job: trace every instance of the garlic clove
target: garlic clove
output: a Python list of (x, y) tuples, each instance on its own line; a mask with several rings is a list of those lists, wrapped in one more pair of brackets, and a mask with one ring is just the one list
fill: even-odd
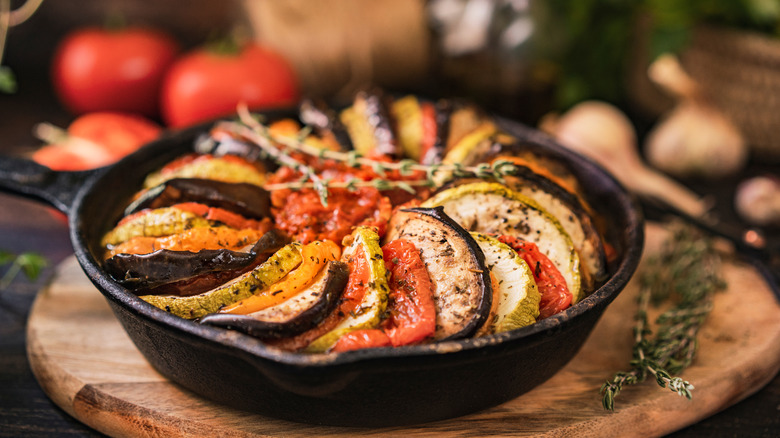
[(742, 182), (737, 188), (735, 196), (735, 208), (738, 214), (748, 223), (759, 226), (780, 227), (780, 177), (766, 175), (751, 178)]

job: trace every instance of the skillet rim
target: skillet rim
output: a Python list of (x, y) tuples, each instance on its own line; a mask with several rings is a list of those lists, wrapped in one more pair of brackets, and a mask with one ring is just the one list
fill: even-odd
[[(608, 280), (582, 301), (560, 313), (529, 326), (507, 332), (474, 338), (411, 346), (374, 348), (339, 353), (307, 354), (282, 351), (244, 333), (205, 325), (175, 316), (144, 301), (109, 277), (89, 250), (89, 244), (83, 228), (90, 225), (82, 216), (85, 204), (99, 189), (101, 181), (114, 173), (133, 168), (134, 163), (146, 175), (151, 167), (144, 165), (150, 150), (164, 150), (170, 143), (180, 155), (186, 141), (205, 131), (216, 122), (212, 121), (179, 131), (169, 132), (112, 166), (95, 174), (85, 182), (76, 195), (69, 217), (70, 236), (77, 260), (92, 282), (104, 296), (148, 323), (160, 326), (173, 335), (189, 338), (198, 338), (226, 352), (268, 361), (274, 364), (316, 369), (353, 365), (385, 359), (407, 359), (433, 357), (456, 357), (477, 351), (498, 348), (519, 348), (543, 341), (545, 336), (551, 335), (573, 324), (589, 311), (600, 312), (616, 298), (632, 277), (639, 263), (644, 244), (644, 220), (638, 201), (608, 172), (595, 162), (558, 144), (550, 137), (540, 131), (497, 115), (493, 115), (499, 125), (522, 141), (542, 147), (565, 161), (580, 178), (582, 174), (592, 175), (605, 182), (626, 220), (626, 239), (623, 257)], [(295, 116), (295, 108), (261, 112), (270, 118), (281, 116)]]

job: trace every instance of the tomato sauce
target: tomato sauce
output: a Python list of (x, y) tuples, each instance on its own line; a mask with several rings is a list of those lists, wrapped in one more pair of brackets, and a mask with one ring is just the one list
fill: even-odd
[[(357, 226), (366, 226), (374, 228), (382, 237), (394, 205), (407, 201), (415, 196), (402, 190), (380, 191), (372, 187), (360, 187), (353, 191), (343, 188), (332, 188), (328, 190), (327, 205), (323, 205), (318, 194), (314, 189), (288, 190), (274, 190), (271, 195), (274, 217), (277, 226), (302, 243), (326, 239), (340, 242)], [(351, 178), (367, 181), (380, 177), (374, 170), (364, 166), (354, 168), (332, 160), (307, 160), (309, 165), (316, 169), (321, 178), (341, 182), (347, 181)], [(299, 181), (301, 173), (286, 167), (282, 167), (268, 180), (270, 184)], [(418, 172), (412, 175), (403, 176), (397, 171), (385, 173), (383, 178), (391, 180), (418, 179), (425, 177)], [(295, 156), (300, 160), (306, 160), (300, 156)]]

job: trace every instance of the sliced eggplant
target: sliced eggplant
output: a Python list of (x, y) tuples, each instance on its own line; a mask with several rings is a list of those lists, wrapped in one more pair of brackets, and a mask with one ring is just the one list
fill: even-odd
[(211, 132), (203, 134), (197, 138), (194, 144), (194, 150), (197, 154), (204, 155), (209, 155), (217, 157), (232, 156), (236, 156), (241, 157), (251, 162), (262, 162), (265, 168), (270, 171), (275, 171), (277, 167), (274, 161), (270, 159), (265, 151), (257, 145), (243, 141), (226, 132), (222, 131), (218, 123)]
[(259, 168), (259, 162), (254, 162), (235, 156), (191, 155), (179, 159), (166, 166), (162, 169), (147, 176), (142, 187), (149, 188), (157, 186), (168, 180), (176, 178), (201, 178), (236, 183), (247, 183), (262, 186), (265, 182), (265, 172)]
[(185, 202), (194, 202), (224, 209), (241, 215), (245, 217), (260, 219), (271, 216), (270, 205), (270, 194), (263, 188), (254, 184), (242, 183), (232, 183), (214, 180), (198, 178), (175, 178), (166, 181), (159, 185), (146, 190), (125, 209), (124, 215), (127, 216), (142, 210), (166, 207)]
[(419, 162), (423, 164), (430, 165), (442, 163), (449, 152), (470, 133), (477, 129), (486, 119), (484, 113), (475, 106), (467, 102), (459, 100), (444, 99), (437, 102), (435, 106), (436, 122), (436, 133), (434, 145), (423, 152)]
[(352, 314), (346, 316), (334, 328), (317, 338), (306, 347), (305, 351), (310, 353), (327, 352), (338, 340), (343, 335), (356, 330), (377, 328), (381, 322), (387, 307), (389, 288), (387, 281), (387, 275), (378, 234), (373, 229), (361, 226), (356, 228), (354, 232), (347, 238), (352, 240), (344, 250), (342, 256), (342, 261), (349, 262), (352, 257), (362, 257), (367, 262), (368, 276), (368, 282), (364, 284), (365, 290), (363, 299)]
[(163, 249), (147, 254), (117, 254), (104, 261), (104, 269), (119, 283), (137, 294), (165, 294), (181, 296), (190, 296), (209, 290), (238, 276), (255, 265), (260, 263), (271, 254), (290, 242), (290, 238), (281, 231), (273, 229), (262, 236), (248, 252), (223, 249), (215, 250), (202, 250), (197, 252), (183, 251), (175, 251)]
[(149, 210), (124, 219), (113, 229), (106, 234), (102, 241), (102, 246), (114, 246), (127, 241), (135, 237), (160, 237), (180, 233), (192, 228), (212, 226), (210, 221), (192, 212), (168, 207)]
[(380, 93), (363, 91), (357, 94), (351, 107), (341, 110), (340, 119), (346, 127), (356, 151), (363, 155), (379, 154), (394, 158), (402, 158), (403, 152), (395, 135), (391, 124), (388, 110), (383, 97)]
[(252, 270), (241, 275), (222, 285), (201, 294), (185, 297), (154, 295), (147, 295), (139, 297), (149, 303), (168, 312), (186, 319), (194, 319), (202, 317), (208, 314), (217, 312), (223, 307), (252, 296), (255, 291), (263, 289), (277, 282), (294, 269), (301, 263), (301, 246), (297, 243), (291, 243), (276, 252), (264, 262)]
[(488, 267), (495, 280), (494, 285), (494, 298), (497, 302), (495, 314), (486, 325), (487, 333), (498, 333), (523, 327), (535, 323), (539, 315), (539, 305), (541, 297), (532, 273), (528, 265), (518, 253), (510, 247), (493, 237), (472, 231), (472, 235), (484, 253)]
[(386, 242), (401, 238), (412, 242), (418, 249), (431, 279), (436, 307), (436, 329), (433, 340), (447, 340), (463, 338), (473, 335), (486, 321), (491, 310), (493, 294), (489, 271), (485, 262), (485, 256), (477, 243), (467, 231), (452, 219), (440, 208), (415, 208), (401, 210), (393, 215), (389, 224)]
[(291, 336), (301, 333), (315, 326), (334, 309), (348, 281), (349, 271), (347, 264), (339, 261), (329, 261), (326, 265), (315, 277), (312, 284), (302, 291), (291, 298), (277, 305), (246, 315), (220, 314), (213, 314), (207, 315), (200, 320), (201, 323), (240, 331), (256, 337), (265, 338), (277, 338)]
[(332, 135), (334, 139), (338, 142), (342, 150), (351, 150), (354, 148), (348, 132), (346, 128), (337, 115), (334, 110), (322, 102), (315, 102), (309, 99), (305, 99), (301, 104), (299, 110), (300, 118), (303, 123), (314, 128), (315, 133), (321, 136)]
[(448, 215), (467, 230), (494, 235), (508, 235), (535, 243), (543, 254), (550, 258), (566, 280), (569, 291), (573, 297), (573, 303), (578, 302), (583, 296), (581, 285), (579, 256), (570, 237), (558, 220), (533, 200), (498, 183), (478, 182), (459, 186), (443, 191), (422, 203), (423, 207), (442, 206)]

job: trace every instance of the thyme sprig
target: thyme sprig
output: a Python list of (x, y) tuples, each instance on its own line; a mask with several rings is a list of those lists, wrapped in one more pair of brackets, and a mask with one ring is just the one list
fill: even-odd
[[(280, 165), (288, 167), (301, 173), (302, 177), (298, 181), (265, 185), (266, 190), (281, 190), (285, 189), (298, 190), (311, 187), (316, 190), (323, 205), (327, 205), (328, 188), (343, 188), (354, 190), (360, 187), (373, 187), (379, 190), (401, 189), (410, 192), (414, 192), (414, 187), (438, 187), (451, 178), (467, 178), (492, 179), (504, 183), (504, 177), (517, 174), (517, 167), (509, 160), (497, 160), (490, 164), (482, 163), (475, 166), (464, 166), (460, 164), (444, 164), (424, 165), (408, 159), (391, 162), (364, 157), (356, 151), (345, 152), (320, 148), (307, 144), (304, 140), (311, 131), (309, 127), (304, 127), (296, 136), (279, 136), (272, 133), (269, 128), (253, 116), (246, 105), (239, 103), (237, 110), (240, 122), (221, 122), (220, 128), (255, 144)], [(311, 166), (290, 156), (291, 151), (317, 158), (338, 161), (354, 168), (365, 166), (370, 168), (381, 177), (366, 181), (353, 178), (346, 181), (335, 181), (322, 179)], [(424, 175), (424, 180), (388, 180), (383, 177), (390, 171), (397, 171), (402, 176), (410, 176), (416, 173)]]
[[(671, 225), (672, 233), (658, 256), (649, 259), (640, 277), (640, 292), (637, 300), (638, 306), (635, 317), (633, 357), (630, 362), (631, 370), (616, 373), (612, 380), (605, 382), (601, 388), (603, 408), (614, 411), (614, 400), (625, 385), (639, 383), (652, 376), (662, 388), (668, 389), (691, 400), (694, 387), (690, 382), (672, 375), (680, 373), (692, 363), (698, 347), (697, 336), (712, 308), (714, 293), (725, 288), (725, 283), (719, 275), (721, 260), (719, 253), (713, 248), (713, 241), (690, 226), (675, 222)], [(654, 337), (648, 320), (648, 311), (651, 304), (657, 306), (670, 301), (673, 306), (661, 314), (655, 321), (657, 331)]]

